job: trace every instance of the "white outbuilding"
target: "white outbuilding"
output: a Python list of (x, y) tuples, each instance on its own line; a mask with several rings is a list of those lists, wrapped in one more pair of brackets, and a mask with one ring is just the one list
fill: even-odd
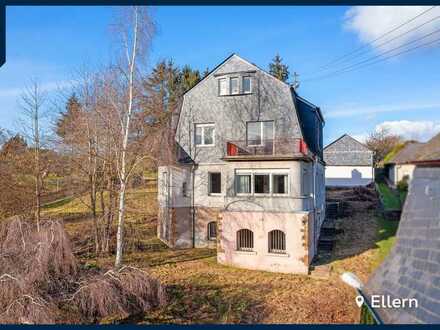
[(369, 184), (374, 181), (373, 152), (366, 146), (352, 137), (346, 134), (332, 142), (324, 148), (324, 160), (326, 164), (325, 171), (325, 182), (326, 186), (343, 187), (364, 186)]

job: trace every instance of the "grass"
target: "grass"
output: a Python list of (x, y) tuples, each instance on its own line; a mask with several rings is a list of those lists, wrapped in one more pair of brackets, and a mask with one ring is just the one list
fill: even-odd
[(388, 187), (388, 185), (383, 182), (380, 182), (377, 184), (380, 197), (384, 206), (385, 210), (397, 210), (401, 209), (401, 197), (396, 194), (392, 189)]
[(378, 231), (377, 232), (377, 243), (376, 241), (377, 249), (376, 255), (372, 261), (372, 268), (374, 269), (378, 267), (389, 253), (395, 242), (396, 238), (395, 236), (398, 228), (398, 221), (390, 221), (385, 219), (381, 216), (377, 216)]
[[(372, 262), (378, 263), (390, 245), (391, 223), (377, 222), (373, 211), (361, 210), (349, 217), (340, 220), (340, 227), (343, 231), (339, 236), (330, 264), (334, 270), (328, 280), (321, 280), (302, 275), (284, 274), (248, 270), (225, 266), (217, 263), (215, 249), (192, 249), (176, 250), (167, 248), (156, 236), (156, 216), (157, 212), (156, 191), (150, 188), (139, 190), (130, 190), (127, 197), (128, 208), (126, 234), (129, 241), (123, 262), (148, 270), (157, 277), (167, 286), (170, 302), (166, 307), (126, 320), (126, 322), (144, 324), (176, 323), (180, 324), (233, 323), (357, 323), (359, 319), (359, 310), (355, 303), (355, 292), (340, 280), (340, 274), (345, 271), (355, 272), (363, 281), (367, 280), (372, 270), (370, 266)], [(84, 245), (83, 241), (91, 242), (92, 229), (88, 207), (88, 201), (86, 197), (58, 201), (46, 208), (44, 212), (54, 217), (74, 213), (79, 215), (76, 219), (65, 219), (65, 225), (75, 248)], [(105, 269), (112, 266), (114, 262), (114, 255), (98, 257), (91, 253), (78, 255), (84, 266)]]

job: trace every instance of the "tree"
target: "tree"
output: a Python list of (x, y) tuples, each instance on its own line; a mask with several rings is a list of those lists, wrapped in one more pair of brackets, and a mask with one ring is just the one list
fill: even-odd
[(198, 83), (201, 79), (200, 72), (197, 70), (192, 69), (189, 65), (185, 65), (182, 69), (181, 71), (181, 75), (180, 82), (183, 93), (184, 92), (188, 90)]
[(37, 224), (37, 229), (39, 232), (41, 213), (41, 198), (43, 179), (47, 172), (44, 171), (41, 161), (41, 153), (42, 133), (41, 122), (43, 114), (43, 107), (46, 101), (46, 95), (42, 90), (39, 83), (35, 80), (31, 79), (30, 84), (26, 87), (21, 96), (21, 105), (24, 117), (27, 122), (28, 126), (29, 137), (32, 144), (31, 146), (34, 153), (34, 169), (33, 173), (35, 184), (35, 216)]
[(69, 98), (66, 105), (66, 111), (62, 113), (60, 118), (56, 121), (56, 133), (60, 138), (65, 138), (69, 131), (73, 129), (76, 122), (80, 116), (81, 112), (81, 105), (75, 93), (73, 93)]
[(282, 63), (282, 59), (279, 54), (276, 54), (272, 61), (269, 65), (269, 71), (271, 75), (284, 82), (286, 82), (289, 78), (289, 73), (288, 66)]
[(373, 162), (376, 167), (392, 149), (398, 144), (402, 143), (402, 139), (400, 136), (392, 134), (386, 129), (382, 128), (371, 133), (367, 139), (365, 144), (366, 144), (368, 148), (374, 152), (374, 157)]
[(116, 78), (117, 90), (113, 89), (110, 96), (111, 102), (119, 117), (120, 131), (119, 129), (116, 136), (117, 158), (117, 172), (119, 179), (119, 192), (116, 257), (115, 262), (115, 268), (121, 268), (123, 260), (124, 234), (124, 229), (126, 206), (126, 193), (128, 181), (133, 170), (140, 160), (137, 153), (139, 149), (135, 148), (141, 144), (135, 142), (146, 133), (134, 127), (133, 120), (139, 110), (137, 104), (139, 93), (139, 88), (142, 66), (140, 61), (147, 51), (150, 44), (154, 28), (153, 24), (145, 7), (135, 7), (128, 8), (117, 27), (117, 34), (120, 38), (121, 43), (122, 57), (119, 62), (115, 74), (117, 74)]
[(28, 146), (24, 138), (19, 134), (15, 134), (15, 135), (6, 140), (3, 144), (0, 152), (4, 155), (15, 155), (22, 154), (27, 151)]

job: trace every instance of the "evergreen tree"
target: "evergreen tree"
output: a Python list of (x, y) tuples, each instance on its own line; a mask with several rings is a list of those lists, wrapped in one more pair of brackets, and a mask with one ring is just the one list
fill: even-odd
[(4, 155), (16, 155), (21, 154), (27, 151), (28, 146), (25, 140), (20, 134), (16, 134), (10, 138), (2, 145), (0, 153)]
[(198, 83), (201, 79), (200, 71), (192, 69), (189, 65), (186, 65), (182, 68), (181, 73), (181, 80), (180, 78), (181, 87), (183, 91), (184, 92), (188, 90)]
[(287, 81), (289, 77), (289, 72), (287, 64), (283, 64), (282, 59), (279, 54), (276, 54), (276, 55), (272, 61), (269, 65), (269, 71), (271, 75), (284, 82), (288, 82)]
[(75, 123), (75, 121), (79, 118), (81, 111), (81, 105), (74, 92), (69, 98), (66, 105), (66, 112), (62, 113), (56, 124), (56, 134), (60, 137), (65, 139), (66, 135)]

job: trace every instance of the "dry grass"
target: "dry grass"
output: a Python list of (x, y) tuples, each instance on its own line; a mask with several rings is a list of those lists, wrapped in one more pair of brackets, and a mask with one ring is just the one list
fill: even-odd
[[(162, 308), (154, 309), (147, 313), (123, 321), (133, 323), (176, 323), (183, 324), (208, 323), (357, 323), (359, 319), (359, 310), (355, 303), (355, 292), (340, 281), (339, 274), (345, 271), (352, 271), (359, 275), (365, 281), (372, 271), (372, 264), (377, 255), (377, 224), (372, 200), (364, 205), (357, 196), (350, 204), (350, 215), (338, 221), (338, 227), (342, 230), (338, 237), (335, 250), (329, 262), (334, 270), (328, 280), (320, 280), (309, 277), (238, 269), (217, 264), (214, 250), (200, 249), (172, 250), (163, 245), (156, 237), (156, 193), (152, 191), (132, 192), (131, 205), (127, 224), (130, 241), (135, 242), (126, 254), (125, 263), (151, 271), (166, 287), (169, 304)], [(90, 221), (85, 216), (66, 221), (66, 228), (76, 247), (84, 240), (85, 233), (91, 233)], [(91, 253), (79, 255), (82, 265), (98, 269), (106, 269), (114, 263), (114, 255), (98, 258)], [(97, 314), (93, 315), (107, 315), (112, 313), (102, 310)], [(74, 200), (68, 204), (78, 211)], [(86, 215), (88, 211), (79, 207), (79, 211)], [(119, 312), (125, 310), (120, 306), (116, 306)]]

